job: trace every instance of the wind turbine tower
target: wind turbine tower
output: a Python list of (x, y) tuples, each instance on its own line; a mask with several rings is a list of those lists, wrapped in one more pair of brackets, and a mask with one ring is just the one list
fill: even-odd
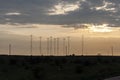
[(68, 38), (68, 44), (67, 53), (69, 56), (70, 52), (70, 37), (68, 36), (67, 40)]
[(11, 44), (9, 44), (9, 55), (11, 55)]
[(32, 40), (33, 36), (31, 34), (30, 37), (30, 54), (32, 57), (33, 53), (33, 49), (32, 51), (33, 47), (33, 38)]
[(113, 57), (114, 55), (114, 48), (115, 47), (111, 46), (111, 51)]
[(82, 53), (82, 57), (84, 54), (84, 35), (82, 35), (82, 42), (81, 46), (82, 48), (81, 47)]
[(40, 42), (39, 47), (40, 55), (42, 55), (42, 41), (41, 43), (42, 37), (40, 35)]
[(57, 55), (59, 55), (59, 38), (57, 38)]

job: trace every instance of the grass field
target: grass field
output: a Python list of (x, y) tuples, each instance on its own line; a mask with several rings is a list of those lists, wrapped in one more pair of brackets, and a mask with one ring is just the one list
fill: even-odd
[(0, 80), (103, 80), (106, 78), (117, 76), (119, 76), (120, 74), (120, 57), (118, 56), (82, 56), (13, 56), (1, 55), (0, 58)]

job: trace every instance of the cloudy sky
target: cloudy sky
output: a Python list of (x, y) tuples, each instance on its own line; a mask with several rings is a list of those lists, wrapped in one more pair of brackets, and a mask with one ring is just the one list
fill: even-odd
[[(3, 53), (8, 53), (8, 44), (13, 44), (15, 48), (14, 50), (14, 54), (21, 54), (29, 53), (29, 48), (28, 50), (29, 42), (29, 35), (33, 34), (34, 35), (34, 39), (36, 44), (39, 39), (39, 35), (44, 37), (43, 42), (45, 45), (46, 38), (49, 36), (57, 37), (64, 38), (62, 37), (70, 36), (73, 42), (71, 42), (72, 46), (75, 46), (75, 49), (72, 50), (71, 53), (79, 53), (82, 51), (80, 50), (81, 44), (81, 35), (85, 35), (86, 42), (85, 42), (87, 47), (85, 53), (87, 54), (105, 53), (103, 54), (110, 52), (110, 47), (113, 46), (115, 47), (115, 53), (118, 54), (120, 49), (118, 43), (119, 43), (120, 25), (120, 0), (0, 0), (0, 49), (0, 53), (5, 54)], [(35, 44), (36, 53), (39, 53), (38, 48), (37, 50), (38, 45), (36, 45)], [(103, 40), (107, 40), (110, 42), (109, 43), (106, 41), (107, 43), (103, 43), (106, 42)], [(99, 44), (100, 43), (102, 44), (99, 46), (95, 44)], [(89, 47), (92, 43), (93, 47)], [(62, 41), (62, 39), (61, 38), (61, 43)], [(80, 43), (79, 44), (79, 45), (76, 44)]]
[(100, 24), (107, 23), (112, 25), (110, 26), (118, 26), (120, 25), (119, 20), (120, 22), (120, 1), (118, 0), (82, 0), (0, 0), (0, 23), (3, 24), (8, 23), (6, 22), (12, 23), (16, 23), (25, 24), (29, 23), (42, 24), (66, 24), (85, 23), (90, 24), (88, 23)]

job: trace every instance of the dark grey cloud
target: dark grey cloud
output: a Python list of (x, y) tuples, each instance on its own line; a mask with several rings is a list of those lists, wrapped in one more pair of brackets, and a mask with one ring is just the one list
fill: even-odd
[(88, 26), (83, 24), (72, 24), (68, 25), (63, 25), (62, 27), (70, 28), (79, 29), (88, 29)]
[[(107, 23), (116, 26), (120, 26), (120, 0), (0, 0), (0, 23), (3, 24), (8, 22), (12, 24), (16, 23), (25, 24), (31, 23), (44, 24), (75, 24), (77, 23), (82, 24), (87, 23), (87, 24), (91, 23), (94, 24), (98, 24)], [(47, 15), (49, 14), (49, 10), (53, 8), (54, 6), (60, 4), (58, 3), (65, 2), (68, 4), (77, 3), (75, 2), (80, 2), (79, 9), (73, 10), (74, 11), (70, 11), (65, 15), (60, 14), (58, 15)], [(13, 15), (5, 15), (8, 13), (14, 13)], [(19, 13), (21, 14), (19, 15), (15, 15), (15, 13)], [(65, 5), (64, 3), (63, 5)], [(104, 8), (101, 8), (102, 7)]]
[(21, 28), (39, 28), (35, 26), (26, 26), (24, 27), (18, 27)]

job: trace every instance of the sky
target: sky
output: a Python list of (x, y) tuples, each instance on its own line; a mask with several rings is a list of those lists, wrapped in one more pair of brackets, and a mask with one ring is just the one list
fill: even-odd
[[(82, 45), (81, 47), (82, 37), (83, 34), (84, 38), (84, 54), (86, 55), (101, 54), (106, 55), (111, 54), (111, 47), (115, 48), (114, 49), (114, 53), (115, 55), (119, 55), (120, 51), (120, 36), (119, 38), (120, 30), (120, 0), (0, 0), (0, 53), (3, 54), (8, 54), (8, 45), (11, 44), (12, 46), (12, 53), (16, 55), (19, 54), (21, 55), (26, 54), (24, 55), (29, 54), (30, 50), (29, 48), (30, 44), (30, 35), (33, 35), (33, 50), (34, 54), (39, 55), (39, 44), (38, 46), (39, 41), (39, 37), (42, 36), (42, 52), (43, 54), (47, 54), (46, 48), (47, 42), (47, 38), (51, 36), (54, 38), (60, 38), (60, 48), (59, 55), (64, 53), (64, 51), (62, 47), (63, 39), (63, 38), (70, 37), (71, 44), (70, 49), (70, 54), (77, 54), (81, 55), (81, 51)], [(67, 41), (66, 39), (66, 43), (67, 45)]]

